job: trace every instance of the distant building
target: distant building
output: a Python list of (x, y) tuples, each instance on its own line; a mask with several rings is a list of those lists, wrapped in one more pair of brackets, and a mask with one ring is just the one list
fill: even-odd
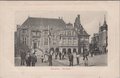
[(102, 53), (106, 52), (107, 48), (106, 50), (108, 43), (108, 26), (106, 22), (106, 19), (104, 17), (104, 22), (102, 26), (99, 27), (99, 49)]
[(97, 49), (102, 53), (103, 53), (107, 52), (108, 38), (108, 26), (106, 22), (106, 20), (104, 17), (104, 22), (102, 26), (100, 24), (99, 31), (99, 32), (94, 34), (91, 40), (92, 49), (94, 50)]
[[(58, 51), (62, 51), (60, 52), (64, 51), (68, 52), (68, 50), (71, 50), (71, 52), (75, 52), (74, 51), (78, 52), (78, 48), (80, 48), (77, 46), (83, 45), (79, 40), (79, 37), (81, 37), (80, 39), (84, 39), (84, 43), (84, 47), (88, 47), (89, 43), (89, 36), (82, 26), (81, 24), (81, 26), (77, 28), (78, 29), (82, 31), (82, 35), (83, 36), (78, 36), (78, 34), (80, 35), (80, 32), (76, 31), (77, 24), (77, 22), (76, 21), (79, 21), (80, 20), (79, 15), (77, 18), (79, 19), (76, 19), (74, 26), (70, 23), (66, 24), (62, 18), (42, 18), (32, 17), (28, 17), (25, 21), (20, 27), (18, 24), (17, 29), (17, 31), (15, 33), (15, 48), (16, 46), (18, 50), (17, 51), (20, 49), (25, 48), (26, 50), (31, 49), (38, 50), (44, 52), (49, 50)], [(80, 42), (82, 44), (77, 44)]]
[(92, 46), (91, 44), (92, 50), (100, 49), (99, 48), (99, 33), (94, 33), (93, 37), (92, 37), (91, 42)]

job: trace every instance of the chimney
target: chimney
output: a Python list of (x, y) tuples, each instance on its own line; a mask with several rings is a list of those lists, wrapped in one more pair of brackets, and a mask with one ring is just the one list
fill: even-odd
[(79, 22), (79, 24), (81, 24), (80, 17), (79, 13), (77, 16), (77, 18)]

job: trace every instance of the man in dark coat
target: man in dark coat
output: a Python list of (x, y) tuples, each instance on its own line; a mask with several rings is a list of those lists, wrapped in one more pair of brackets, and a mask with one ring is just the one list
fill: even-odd
[(21, 66), (25, 65), (25, 61), (26, 53), (25, 51), (21, 50), (21, 55), (20, 53), (21, 59)]
[(79, 65), (79, 54), (77, 53), (76, 57), (77, 61), (77, 65)]
[(69, 66), (73, 66), (73, 55), (70, 51), (69, 58), (69, 64), (70, 62)]
[(49, 66), (52, 66), (52, 54), (49, 54), (48, 60), (49, 64)]
[(60, 51), (59, 54), (59, 59), (61, 60), (62, 53)]
[(35, 64), (37, 61), (37, 56), (35, 55), (35, 51), (31, 56), (32, 67), (33, 66), (35, 66)]
[(29, 51), (26, 56), (26, 64), (27, 66), (31, 66), (31, 56)]
[(85, 51), (83, 53), (83, 60), (86, 60), (84, 59), (88, 60), (88, 57), (86, 57), (90, 54), (89, 53), (86, 48)]

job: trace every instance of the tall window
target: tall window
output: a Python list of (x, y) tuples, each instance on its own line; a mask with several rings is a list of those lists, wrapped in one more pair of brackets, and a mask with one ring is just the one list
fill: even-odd
[(27, 38), (25, 37), (23, 37), (23, 44), (25, 44), (26, 46), (27, 42)]
[(48, 45), (48, 38), (44, 38), (44, 45)]

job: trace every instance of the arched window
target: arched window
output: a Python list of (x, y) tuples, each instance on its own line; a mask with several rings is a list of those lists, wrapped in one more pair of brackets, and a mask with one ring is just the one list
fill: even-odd
[(77, 52), (75, 48), (74, 47), (73, 52)]
[(67, 51), (68, 55), (71, 53), (71, 48), (68, 48), (68, 53)]

